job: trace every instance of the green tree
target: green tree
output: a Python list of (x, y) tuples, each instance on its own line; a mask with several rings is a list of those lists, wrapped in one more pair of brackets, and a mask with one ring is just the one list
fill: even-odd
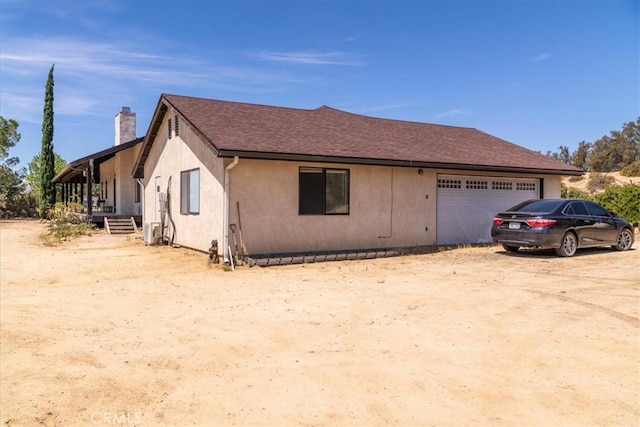
[(553, 152), (551, 151), (547, 151), (545, 155), (548, 157), (570, 164), (570, 160), (571, 156), (569, 148), (566, 146), (560, 146), (557, 151)]
[(560, 146), (559, 148), (558, 159), (568, 164), (572, 163), (571, 162), (571, 156), (569, 148), (566, 146)]
[(54, 95), (53, 93), (54, 81), (53, 77), (54, 65), (52, 65), (46, 82), (42, 130), (41, 164), (40, 185), (39, 214), (41, 218), (46, 217), (48, 211), (55, 203), (55, 187), (51, 181), (55, 177), (53, 144), (54, 122), (54, 114), (53, 107)]
[(5, 160), (8, 156), (9, 149), (15, 146), (19, 141), (21, 137), (17, 130), (20, 124), (15, 120), (11, 119), (7, 119), (1, 116), (0, 117), (0, 160)]
[(0, 115), (0, 216), (4, 217), (13, 216), (32, 216), (35, 211), (35, 201), (26, 191), (24, 180), (26, 172), (24, 168), (17, 170), (13, 170), (19, 163), (19, 159), (16, 157), (9, 158), (9, 149), (15, 146), (20, 140), (21, 136), (18, 132), (19, 123), (12, 119), (6, 119)]
[(591, 146), (592, 144), (585, 141), (581, 141), (578, 146), (575, 152), (571, 156), (570, 160), (570, 164), (583, 170), (584, 171), (588, 170), (587, 162), (590, 152)]
[(635, 161), (640, 160), (640, 116), (636, 121), (632, 121), (624, 124), (622, 130), (618, 131), (611, 131), (609, 136), (604, 136), (593, 143), (588, 160), (588, 167), (592, 170), (598, 172), (609, 172), (619, 170)]
[[(28, 185), (30, 193), (39, 200), (40, 190), (39, 184), (42, 171), (42, 154), (40, 153), (33, 157), (33, 159), (28, 164), (25, 178)], [(54, 152), (54, 176), (61, 172), (67, 165), (67, 162), (58, 154)]]

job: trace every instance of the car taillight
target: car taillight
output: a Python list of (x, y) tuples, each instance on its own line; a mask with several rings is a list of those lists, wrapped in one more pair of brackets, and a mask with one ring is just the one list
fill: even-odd
[(498, 226), (500, 226), (504, 221), (504, 219), (503, 218), (495, 217), (493, 219), (493, 225)]
[(534, 219), (530, 219), (526, 220), (527, 224), (531, 227), (547, 227), (551, 226), (557, 222), (553, 219), (535, 218)]

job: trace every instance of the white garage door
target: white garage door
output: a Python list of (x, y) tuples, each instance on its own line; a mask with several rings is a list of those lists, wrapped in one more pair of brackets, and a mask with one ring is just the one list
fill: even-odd
[(486, 243), (491, 242), (490, 229), (494, 215), (526, 200), (539, 198), (539, 180), (535, 179), (449, 175), (438, 175), (437, 208), (437, 244)]

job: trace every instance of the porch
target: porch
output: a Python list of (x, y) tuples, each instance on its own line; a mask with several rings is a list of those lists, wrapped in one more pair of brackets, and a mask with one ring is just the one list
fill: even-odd
[(128, 219), (133, 218), (135, 222), (137, 227), (142, 227), (142, 215), (126, 214), (115, 214), (107, 212), (99, 211), (94, 210), (90, 217), (85, 212), (84, 215), (86, 215), (88, 220), (95, 224), (100, 228), (104, 228), (105, 218), (108, 218), (109, 220), (116, 219)]

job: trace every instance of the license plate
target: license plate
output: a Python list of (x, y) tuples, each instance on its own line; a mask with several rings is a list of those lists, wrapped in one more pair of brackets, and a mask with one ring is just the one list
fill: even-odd
[(509, 225), (509, 229), (520, 229), (520, 225), (522, 225), (518, 222), (510, 222)]

